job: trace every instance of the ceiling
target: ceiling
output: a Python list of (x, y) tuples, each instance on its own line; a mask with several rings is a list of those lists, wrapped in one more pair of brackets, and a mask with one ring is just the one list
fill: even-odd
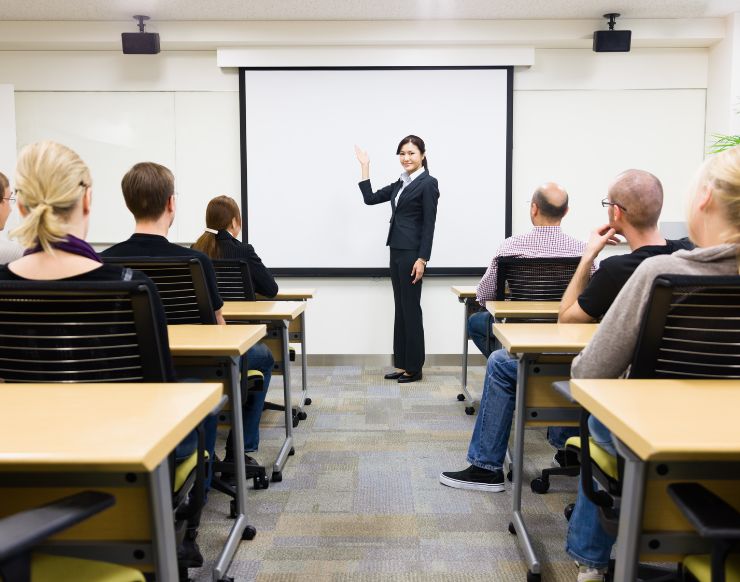
[(115, 21), (128, 20), (134, 14), (147, 14), (155, 21), (245, 20), (387, 20), (544, 19), (594, 19), (607, 12), (619, 12), (627, 19), (642, 19), (721, 17), (733, 12), (740, 12), (740, 0), (387, 0), (95, 0), (4, 0), (0, 5), (0, 20), (31, 21)]

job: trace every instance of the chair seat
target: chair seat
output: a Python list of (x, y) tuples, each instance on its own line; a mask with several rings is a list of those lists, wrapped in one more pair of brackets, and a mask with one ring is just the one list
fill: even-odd
[[(618, 470), (617, 459), (594, 442), (592, 438), (589, 438), (589, 448), (592, 461), (597, 464), (603, 473), (608, 477), (616, 481), (618, 480)], [(577, 454), (579, 453), (581, 446), (580, 436), (575, 436), (568, 439), (565, 445), (567, 450), (569, 449)]]
[(99, 561), (34, 553), (31, 564), (31, 582), (145, 582), (145, 578), (142, 573), (133, 568)]
[[(683, 562), (683, 567), (699, 582), (711, 582), (711, 560), (709, 555), (693, 555), (685, 558)], [(740, 582), (740, 554), (731, 554), (726, 561), (725, 576), (726, 582)]]
[[(175, 473), (173, 485), (173, 492), (175, 493), (179, 492), (182, 487), (185, 483), (188, 477), (195, 468), (197, 464), (198, 456), (198, 452), (196, 451), (190, 455), (190, 456), (175, 467)], [(205, 456), (207, 460), (209, 456), (208, 451), (205, 451)]]

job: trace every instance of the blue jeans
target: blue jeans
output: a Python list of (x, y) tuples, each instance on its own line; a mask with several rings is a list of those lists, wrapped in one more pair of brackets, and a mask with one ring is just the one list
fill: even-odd
[[(566, 541), (566, 552), (579, 563), (594, 568), (607, 568), (615, 539), (604, 530), (599, 519), (599, 508), (590, 501), (583, 492), (580, 478), (576, 503), (569, 523)], [(589, 429), (593, 439), (609, 452), (614, 452), (613, 440), (607, 428), (593, 417), (589, 417)]]
[(494, 342), (491, 326), (493, 320), (490, 314), (486, 310), (472, 314), (469, 318), (467, 328), (469, 337), (484, 356), (489, 357), (491, 353), (491, 349), (487, 347), (488, 338), (490, 337), (490, 345), (492, 349)]
[[(509, 439), (515, 406), (518, 360), (504, 349), (493, 352), (488, 358), (486, 374), (477, 418), (467, 455), (468, 462), (476, 467), (493, 470), (502, 468)], [(577, 428), (551, 427), (548, 430), (548, 440), (555, 448), (562, 449), (567, 438), (579, 434)]]
[(249, 368), (259, 370), (264, 376), (264, 387), (262, 391), (248, 391), (246, 400), (243, 404), (243, 429), (245, 452), (257, 451), (259, 444), (259, 424), (274, 364), (274, 359), (270, 349), (260, 342), (248, 350), (246, 354)]

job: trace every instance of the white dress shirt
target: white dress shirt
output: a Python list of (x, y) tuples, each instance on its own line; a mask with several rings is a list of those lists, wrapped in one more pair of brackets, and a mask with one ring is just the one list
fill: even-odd
[(400, 177), (403, 184), (397, 196), (397, 201), (400, 200), (401, 195), (406, 188), (408, 186), (419, 176), (425, 171), (425, 169), (422, 164), (416, 171), (409, 175), (408, 172), (403, 172)]

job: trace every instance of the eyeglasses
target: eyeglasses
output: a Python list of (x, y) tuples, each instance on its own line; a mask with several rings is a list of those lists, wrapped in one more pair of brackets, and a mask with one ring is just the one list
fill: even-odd
[(2, 199), (5, 200), (9, 201), (11, 205), (16, 201), (16, 197), (15, 196), (16, 192), (15, 190), (11, 190), (10, 192), (10, 196), (3, 196)]
[(615, 206), (619, 207), (623, 212), (627, 212), (627, 209), (623, 206), (618, 203), (612, 202), (609, 201), (608, 198), (604, 198), (601, 202), (602, 207)]

